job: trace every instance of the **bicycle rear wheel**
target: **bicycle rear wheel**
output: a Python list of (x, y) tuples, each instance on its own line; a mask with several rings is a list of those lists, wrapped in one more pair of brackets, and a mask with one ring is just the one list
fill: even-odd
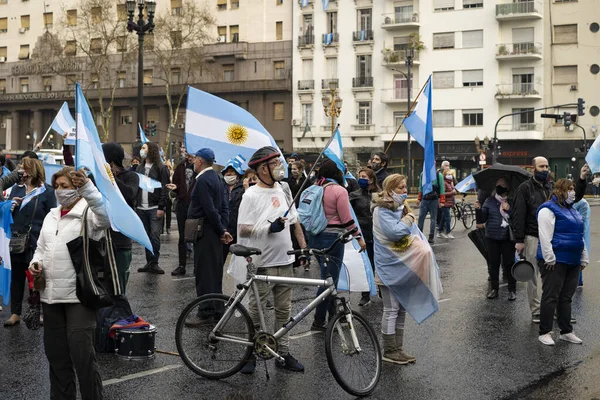
[(457, 219), (458, 219), (457, 214), (457, 209), (455, 205), (453, 208), (452, 206), (452, 210), (450, 218), (450, 231), (453, 231), (456, 225)]
[(472, 205), (468, 204), (467, 204), (463, 207), (462, 220), (463, 224), (465, 228), (467, 230), (472, 228), (475, 220), (475, 211)]
[[(230, 297), (219, 294), (208, 294), (200, 297), (191, 302), (183, 311), (178, 320), (176, 328), (176, 345), (180, 356), (184, 363), (195, 373), (209, 379), (221, 379), (226, 378), (236, 373), (244, 366), (245, 360), (251, 356), (253, 349), (253, 345), (249, 344), (226, 342), (218, 339), (225, 336), (243, 341), (252, 342), (254, 335), (254, 326), (246, 309), (239, 303), (235, 304), (233, 312), (224, 325), (214, 335), (210, 334), (224, 314), (231, 306)], [(203, 319), (201, 324), (191, 324), (198, 315)]]
[(329, 367), (338, 384), (347, 392), (355, 396), (366, 396), (372, 393), (376, 387), (380, 377), (382, 365), (381, 352), (376, 334), (364, 317), (353, 311), (351, 315), (354, 329), (360, 348), (358, 352), (353, 342), (350, 327), (343, 312), (338, 313), (329, 324), (326, 332), (325, 341), (326, 354)]

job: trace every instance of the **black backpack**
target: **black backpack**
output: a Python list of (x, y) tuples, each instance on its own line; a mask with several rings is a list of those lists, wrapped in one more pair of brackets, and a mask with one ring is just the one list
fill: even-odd
[(114, 305), (104, 308), (98, 310), (96, 315), (97, 321), (97, 325), (95, 331), (95, 348), (96, 352), (105, 353), (115, 353), (115, 340), (109, 337), (109, 333), (110, 327), (117, 321), (129, 317), (133, 314), (129, 303), (126, 296), (122, 295), (117, 298)]

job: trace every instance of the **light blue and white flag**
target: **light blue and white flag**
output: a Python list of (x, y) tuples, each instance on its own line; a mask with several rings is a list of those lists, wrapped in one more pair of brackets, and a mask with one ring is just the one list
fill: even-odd
[(33, 199), (37, 196), (40, 195), (46, 191), (46, 187), (47, 186), (43, 185), (41, 186), (36, 188), (24, 197), (21, 203), (20, 210), (21, 210)]
[(329, 4), (329, 0), (322, 0), (323, 10), (326, 11), (327, 11)]
[(332, 44), (333, 40), (333, 33), (328, 33), (324, 35), (324, 44), (327, 45), (328, 45)]
[(153, 193), (155, 189), (159, 189), (162, 188), (162, 183), (160, 182), (150, 178), (151, 177), (136, 172), (136, 173), (139, 177), (139, 188), (148, 192)]
[(54, 120), (52, 123), (51, 128), (53, 130), (57, 133), (62, 136), (66, 132), (68, 132), (68, 135), (64, 142), (65, 145), (75, 145), (75, 121), (72, 116), (68, 107), (67, 102), (64, 102)]
[(360, 40), (361, 42), (366, 40), (366, 32), (363, 30), (361, 30), (360, 33)]
[(141, 143), (142, 145), (148, 142), (150, 142), (149, 141), (144, 132), (140, 123), (138, 123), (140, 137)]
[[(185, 145), (188, 153), (193, 154), (202, 148), (209, 148), (214, 151), (217, 164), (221, 165), (227, 160), (234, 158), (239, 155), (246, 159), (250, 158), (260, 147), (269, 146), (279, 149), (278, 145), (269, 133), (254, 116), (242, 108), (230, 102), (195, 88), (189, 87), (188, 91), (185, 130)], [(279, 151), (287, 173), (287, 164), (280, 150)]]
[(309, 1), (307, 0), (302, 0), (301, 5), (302, 8), (307, 7), (309, 3)]
[(133, 209), (126, 203), (116, 183), (109, 164), (106, 162), (98, 134), (97, 129), (87, 102), (81, 90), (80, 84), (76, 83), (76, 127), (77, 131), (76, 152), (76, 169), (84, 166), (88, 168), (94, 177), (97, 188), (102, 194), (108, 215), (113, 229), (138, 242), (152, 252), (152, 245), (140, 219)]
[(326, 156), (331, 160), (334, 161), (339, 170), (341, 171), (345, 182), (345, 168), (343, 152), (343, 146), (341, 136), (339, 129), (336, 129), (334, 133), (333, 139), (327, 148), (325, 149), (324, 154)]
[(232, 167), (239, 175), (243, 175), (244, 173), (245, 168), (243, 168), (243, 166), (246, 161), (246, 160), (243, 156), (239, 155), (229, 160), (228, 160), (224, 167), (225, 169), (229, 167)]
[(11, 226), (13, 222), (13, 219), (11, 211), (12, 201), (8, 200), (0, 203), (0, 255), (2, 258), (2, 262), (0, 262), (0, 295), (5, 306), (9, 305), (10, 297), (11, 273), (11, 258), (9, 250), (9, 246), (11, 235)]
[(477, 186), (472, 174), (457, 184), (455, 188), (457, 192), (463, 193), (471, 190), (475, 190)]
[(413, 138), (424, 148), (423, 183), (422, 193), (426, 194), (433, 191), (433, 182), (436, 178), (435, 155), (432, 116), (432, 98), (431, 75), (427, 82), (416, 107), (412, 114), (404, 120), (404, 125)]
[(44, 167), (46, 178), (46, 184), (51, 185), (52, 176), (57, 172), (64, 168), (65, 166), (66, 165), (54, 164), (50, 164), (44, 163)]
[(0, 177), (4, 177), (7, 176), (12, 172), (5, 166), (3, 166), (1, 172)]
[(600, 172), (600, 135), (594, 142), (586, 155), (585, 159), (592, 173)]

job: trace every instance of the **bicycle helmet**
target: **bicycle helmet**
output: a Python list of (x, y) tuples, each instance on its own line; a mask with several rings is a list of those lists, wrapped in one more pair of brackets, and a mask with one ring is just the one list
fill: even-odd
[(248, 162), (248, 167), (255, 169), (261, 164), (269, 160), (280, 157), (280, 152), (275, 148), (271, 146), (266, 146), (257, 150), (252, 156)]

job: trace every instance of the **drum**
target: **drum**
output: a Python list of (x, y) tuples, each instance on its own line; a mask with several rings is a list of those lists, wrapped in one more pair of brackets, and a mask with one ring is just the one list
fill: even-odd
[(120, 358), (131, 360), (143, 360), (153, 358), (155, 354), (155, 338), (157, 330), (156, 326), (150, 325), (149, 330), (131, 329), (122, 329), (116, 331), (116, 347), (115, 351)]

